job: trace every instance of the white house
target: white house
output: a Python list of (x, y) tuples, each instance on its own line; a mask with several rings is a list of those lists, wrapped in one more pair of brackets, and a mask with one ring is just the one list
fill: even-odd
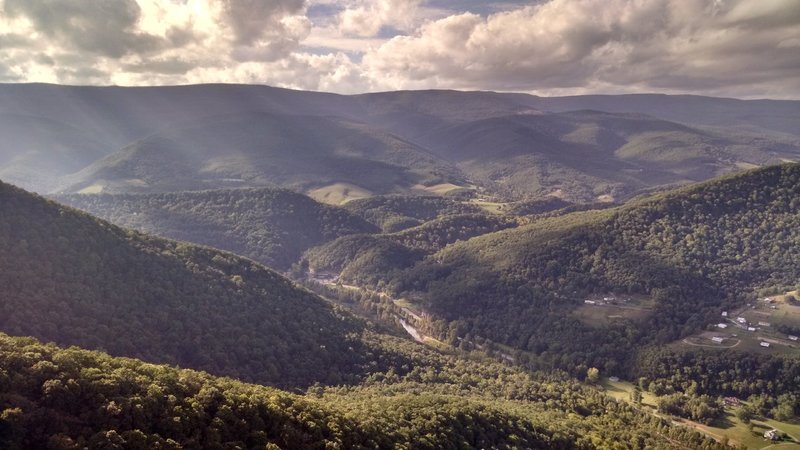
[(728, 325), (723, 323), (718, 323), (717, 326), (719, 328), (724, 329), (728, 327)]
[(748, 323), (744, 317), (737, 317), (736, 321), (742, 324)]
[(759, 321), (758, 324), (760, 326), (768, 327), (771, 326), (770, 323), (761, 321)]
[(721, 313), (722, 317), (726, 317), (728, 316), (728, 312), (726, 311), (724, 311)]
[(789, 335), (788, 338), (790, 340), (794, 341), (798, 341), (798, 336)]
[(757, 331), (756, 330), (756, 328), (754, 327), (748, 327), (747, 330), (751, 332)]
[(764, 341), (760, 342), (760, 346), (767, 348), (770, 347), (770, 343), (768, 342), (762, 342)]
[(724, 338), (716, 336), (714, 337), (712, 337), (711, 340), (716, 343), (721, 344), (724, 340)]
[(596, 304), (596, 301), (592, 300), (585, 300), (584, 302), (585, 304), (594, 305)]

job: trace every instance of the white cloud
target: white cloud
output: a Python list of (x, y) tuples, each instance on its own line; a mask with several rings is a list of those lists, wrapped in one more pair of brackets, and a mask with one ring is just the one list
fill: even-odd
[(482, 17), (468, 13), (427, 23), (411, 36), (398, 36), (363, 57), (365, 69), (373, 80), (383, 80), (388, 89), (427, 86), (513, 90), (547, 90), (584, 89), (588, 86), (610, 85), (635, 90), (662, 90), (741, 93), (771, 92), (777, 95), (800, 96), (800, 60), (795, 50), (784, 44), (800, 34), (800, 11), (795, 0), (748, 0), (711, 3), (703, 1), (553, 0), (546, 3)]
[[(243, 82), (342, 92), (410, 88), (446, 88), (511, 90), (558, 94), (597, 92), (685, 92), (735, 96), (800, 97), (800, 11), (795, 0), (556, 0), (532, 2), (525, 6), (503, 2), (477, 13), (448, 11), (443, 0), (428, 4), (425, 0), (311, 0), (311, 6), (302, 0), (119, 0), (112, 9), (106, 1), (0, 0), (0, 81), (38, 81), (83, 84), (170, 84), (204, 82)], [(461, 1), (457, 9), (471, 3)], [(385, 37), (393, 29), (396, 37)]]

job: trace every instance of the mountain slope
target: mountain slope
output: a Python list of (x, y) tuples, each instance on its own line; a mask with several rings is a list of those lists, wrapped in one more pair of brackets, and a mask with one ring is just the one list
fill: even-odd
[(238, 189), (159, 194), (73, 195), (55, 197), (58, 201), (88, 212), (118, 225), (165, 237), (211, 246), (248, 257), (276, 269), (285, 270), (298, 260), (303, 251), (309, 248), (348, 234), (378, 232), (377, 228), (346, 210), (318, 203), (304, 195), (285, 190), (261, 188), (257, 189)]
[[(800, 164), (785, 164), (729, 177), (646, 199), (616, 209), (575, 213), (536, 221), (531, 225), (489, 234), (451, 245), (390, 280), (383, 280), (400, 292), (410, 291), (436, 319), (445, 319), (457, 336), (476, 335), (532, 352), (543, 362), (579, 372), (580, 363), (613, 369), (627, 360), (633, 347), (650, 342), (666, 342), (703, 328), (717, 317), (724, 306), (736, 303), (753, 288), (794, 285), (800, 277), (800, 213)], [(603, 324), (583, 320), (575, 313), (587, 297), (610, 295), (638, 297), (641, 314)], [(373, 274), (363, 273), (358, 276), (364, 279)]]
[(2, 183), (0, 187), (0, 290), (0, 331), (18, 335), (28, 335), (66, 345), (101, 348), (115, 354), (207, 370), (211, 372), (275, 385), (302, 386), (315, 382), (351, 382), (357, 380), (365, 357), (353, 335), (362, 327), (346, 317), (339, 317), (322, 299), (296, 288), (291, 282), (252, 261), (215, 250), (154, 238), (128, 231)]
[(78, 173), (65, 179), (61, 190), (68, 192), (102, 192), (194, 190), (234, 186), (279, 186), (305, 192), (345, 183), (370, 193), (386, 193), (405, 190), (419, 183), (433, 184), (458, 180), (458, 172), (417, 146), (394, 136), (354, 123), (314, 116), (295, 116), (260, 113), (245, 113), (211, 117), (164, 131), (137, 142), (114, 154), (100, 160)]

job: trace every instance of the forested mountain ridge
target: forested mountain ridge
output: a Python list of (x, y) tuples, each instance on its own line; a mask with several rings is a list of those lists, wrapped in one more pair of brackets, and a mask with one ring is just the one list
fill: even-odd
[(154, 365), (75, 348), (63, 349), (28, 338), (11, 338), (0, 333), (0, 440), (6, 449), (47, 448), (267, 448), (307, 449), (324, 448), (386, 449), (411, 446), (421, 449), (456, 448), (602, 448), (628, 441), (636, 448), (671, 448), (677, 443), (686, 447), (715, 450), (723, 446), (688, 429), (678, 427), (609, 398), (594, 389), (560, 377), (535, 377), (501, 365), (455, 358), (408, 343), (391, 343), (392, 348), (414, 364), (413, 371), (376, 373), (363, 385), (351, 388), (314, 386), (303, 396), (192, 371)]
[[(523, 227), (492, 233), (448, 246), (409, 269), (383, 280), (394, 293), (410, 293), (423, 299), (422, 304), (434, 317), (446, 320), (441, 332), (455, 336), (476, 335), (532, 352), (555, 366), (575, 370), (582, 363), (613, 368), (630, 357), (630, 349), (645, 342), (667, 342), (706, 326), (725, 306), (737, 303), (741, 295), (760, 287), (794, 285), (800, 277), (800, 164), (784, 164), (691, 186), (674, 192), (652, 196), (615, 209), (581, 212), (540, 220)], [(653, 302), (651, 312), (640, 323), (622, 320), (599, 329), (585, 324), (571, 314), (590, 294), (644, 294)], [(368, 273), (348, 276), (381, 280), (380, 275)]]
[(161, 236), (210, 246), (248, 257), (276, 269), (285, 270), (298, 260), (303, 251), (309, 248), (348, 234), (377, 232), (378, 228), (344, 209), (318, 203), (307, 196), (283, 189), (260, 188), (256, 189), (236, 189), (156, 194), (131, 194), (65, 195), (53, 197), (58, 201), (88, 212), (118, 225)]
[(115, 354), (207, 370), (213, 373), (282, 386), (303, 386), (316, 382), (356, 382), (364, 372), (362, 366), (366, 357), (357, 336), (363, 326), (334, 312), (325, 301), (294, 286), (291, 282), (251, 260), (207, 248), (155, 238), (123, 229), (5, 184), (0, 184), (0, 312), (0, 331), (18, 335), (28, 335), (61, 344), (104, 349)]

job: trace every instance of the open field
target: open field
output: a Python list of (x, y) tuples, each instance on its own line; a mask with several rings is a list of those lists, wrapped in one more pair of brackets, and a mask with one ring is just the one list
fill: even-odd
[(319, 202), (336, 205), (342, 204), (352, 200), (369, 197), (373, 195), (373, 193), (361, 187), (348, 183), (335, 183), (330, 185), (312, 190), (306, 193), (311, 197)]
[[(742, 423), (735, 415), (736, 407), (727, 407), (725, 417), (720, 423), (716, 423), (712, 426), (704, 425), (690, 420), (679, 418), (670, 418), (674, 423), (693, 428), (720, 441), (727, 437), (733, 443), (743, 445), (749, 449), (771, 449), (800, 450), (800, 443), (784, 442), (777, 443), (766, 440), (763, 436), (764, 432), (774, 428), (796, 439), (800, 439), (800, 424), (780, 422), (769, 419), (763, 420), (757, 419), (752, 421), (754, 429), (750, 430), (749, 424)], [(630, 402), (630, 394), (634, 389), (634, 384), (624, 381), (618, 381), (612, 382), (605, 378), (601, 385), (609, 396), (622, 401)], [(647, 410), (660, 417), (667, 417), (656, 412), (657, 404), (656, 396), (643, 390), (643, 400), (641, 405)]]
[[(787, 332), (782, 327), (800, 328), (800, 305), (790, 302), (788, 295), (796, 292), (783, 295), (761, 298), (735, 310), (729, 311), (727, 317), (719, 317), (719, 323), (726, 324), (727, 328), (720, 328), (715, 324), (710, 324), (709, 329), (684, 339), (674, 344), (679, 347), (684, 346), (698, 346), (712, 348), (735, 348), (742, 351), (766, 354), (800, 355), (800, 340), (792, 340)], [(723, 338), (723, 342), (712, 342), (713, 337)], [(762, 346), (762, 342), (769, 343), (769, 347)]]
[(454, 190), (465, 188), (470, 188), (467, 186), (461, 186), (450, 183), (435, 184), (437, 185), (426, 186), (421, 184), (417, 184), (411, 187), (412, 191), (416, 193), (427, 194), (444, 195)]
[(622, 296), (617, 296), (611, 294), (592, 296), (584, 301), (588, 302), (573, 310), (572, 314), (581, 321), (586, 324), (595, 327), (601, 327), (606, 326), (618, 320), (630, 320), (636, 322), (643, 321), (651, 315), (653, 310), (653, 302), (649, 297), (628, 295)]

